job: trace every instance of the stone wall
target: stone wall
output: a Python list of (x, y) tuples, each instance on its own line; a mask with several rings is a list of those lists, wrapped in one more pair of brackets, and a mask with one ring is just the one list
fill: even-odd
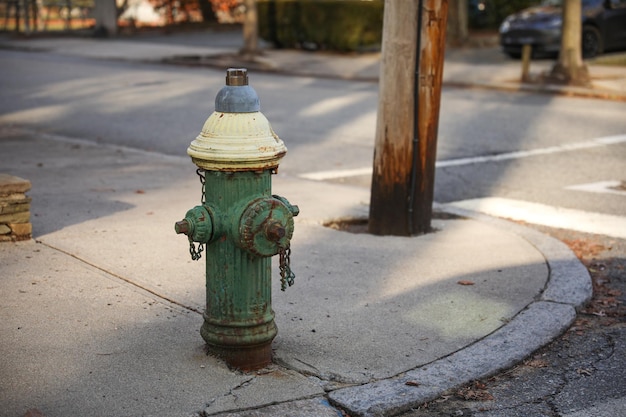
[(30, 208), (31, 198), (25, 195), (26, 191), (30, 190), (31, 186), (30, 181), (18, 177), (0, 173), (0, 242), (9, 241), (27, 240), (31, 238), (32, 228), (30, 221)]

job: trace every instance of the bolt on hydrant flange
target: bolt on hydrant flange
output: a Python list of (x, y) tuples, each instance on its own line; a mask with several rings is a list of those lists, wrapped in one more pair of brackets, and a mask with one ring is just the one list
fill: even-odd
[(175, 233), (188, 235), (192, 260), (199, 260), (206, 246), (206, 307), (201, 333), (209, 351), (224, 359), (230, 366), (244, 370), (260, 369), (271, 362), (271, 343), (277, 333), (271, 302), (271, 257), (279, 253), (282, 290), (293, 283), (294, 275), (289, 266), (290, 244), (294, 229), (293, 217), (299, 213), (298, 207), (290, 204), (285, 198), (271, 194), (271, 174), (276, 172), (279, 163), (287, 150), (284, 144), (273, 131), (269, 122), (261, 112), (257, 94), (248, 84), (247, 69), (227, 69), (226, 84), (215, 97), (215, 110), (206, 121), (201, 132), (186, 151), (197, 166), (202, 185), (202, 204), (189, 210), (184, 219), (175, 224)]

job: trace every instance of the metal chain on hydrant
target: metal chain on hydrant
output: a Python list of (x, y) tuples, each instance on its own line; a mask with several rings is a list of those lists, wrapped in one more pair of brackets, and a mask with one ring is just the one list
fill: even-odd
[[(199, 243), (197, 251), (194, 242), (192, 236), (189, 236), (189, 240), (190, 246), (189, 250), (191, 257), (193, 261), (199, 260), (204, 249), (204, 243)], [(205, 204), (205, 177), (201, 168), (197, 168), (196, 172), (199, 177), (202, 187), (201, 204)]]
[(198, 247), (197, 251), (196, 251), (194, 243), (192, 237), (189, 237), (190, 246), (189, 251), (191, 255), (192, 260), (197, 261), (195, 260), (199, 260), (204, 249), (204, 245), (199, 243)]
[(293, 272), (290, 267), (290, 260), (291, 250), (289, 245), (285, 248), (281, 248), (279, 251), (279, 265), (281, 280), (281, 291), (285, 291), (287, 286), (291, 286), (294, 284), (295, 276)]
[(204, 170), (200, 168), (199, 167), (196, 171), (196, 172), (199, 177), (202, 186), (201, 191), (202, 192), (201, 197), (201, 204), (205, 204), (205, 198), (206, 184), (205, 186), (206, 179), (204, 173), (203, 175)]

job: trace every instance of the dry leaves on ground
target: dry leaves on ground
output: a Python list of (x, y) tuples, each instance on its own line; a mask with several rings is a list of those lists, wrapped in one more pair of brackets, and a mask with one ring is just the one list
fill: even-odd
[(460, 389), (456, 392), (456, 396), (464, 400), (469, 401), (489, 401), (494, 400), (494, 397), (488, 392), (485, 384), (479, 381), (475, 381), (470, 385), (466, 387)]

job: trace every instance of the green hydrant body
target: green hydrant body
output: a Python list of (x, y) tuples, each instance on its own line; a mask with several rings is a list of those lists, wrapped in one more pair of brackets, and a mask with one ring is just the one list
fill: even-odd
[(215, 111), (206, 121), (201, 133), (190, 145), (187, 151), (196, 165), (203, 184), (202, 205), (190, 209), (183, 220), (176, 223), (175, 231), (189, 236), (191, 259), (198, 260), (206, 244), (206, 307), (201, 334), (211, 352), (221, 357), (233, 367), (246, 370), (262, 368), (271, 362), (271, 343), (277, 333), (271, 302), (271, 257), (279, 253), (282, 289), (293, 283), (294, 276), (289, 265), (290, 243), (294, 228), (293, 218), (300, 211), (285, 199), (271, 194), (271, 175), (276, 172), (280, 160), (286, 154), (286, 148), (260, 110), (258, 97), (247, 81), (247, 71), (243, 69), (228, 69), (226, 79), (226, 86), (217, 94)]

